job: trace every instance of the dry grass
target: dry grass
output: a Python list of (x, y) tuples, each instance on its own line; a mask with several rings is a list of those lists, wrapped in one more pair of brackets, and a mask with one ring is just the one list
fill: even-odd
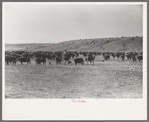
[(142, 76), (143, 78), (142, 69), (142, 62), (140, 63), (136, 62), (134, 63), (127, 61), (122, 61), (118, 59), (112, 59), (109, 61), (101, 62), (101, 57), (97, 58), (94, 66), (85, 64), (84, 66), (79, 65), (77, 66), (72, 65), (72, 66), (62, 64), (57, 66), (53, 61), (51, 66), (47, 64), (44, 66), (36, 66), (33, 58), (32, 60), (32, 64), (26, 65), (28, 64), (20, 65), (19, 62), (16, 66), (10, 65), (5, 65), (5, 94), (7, 99), (18, 99), (27, 98), (25, 99), (33, 98), (31, 99), (38, 98), (42, 99), (49, 98), (142, 98)]

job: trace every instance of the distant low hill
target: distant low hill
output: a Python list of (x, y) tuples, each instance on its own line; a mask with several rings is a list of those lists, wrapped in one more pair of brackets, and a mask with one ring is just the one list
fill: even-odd
[(85, 39), (81, 39), (68, 41), (57, 43), (35, 43), (17, 44), (5, 44), (5, 50), (8, 51), (22, 50), (29, 51), (33, 51), (31, 52), (38, 51), (53, 51), (51, 52), (60, 51), (64, 51), (65, 49), (69, 51), (80, 51), (101, 52), (112, 51), (110, 52), (127, 51), (141, 51), (142, 53), (143, 47), (143, 37), (140, 37), (136, 36), (138, 37), (128, 37), (110, 38), (103, 38)]

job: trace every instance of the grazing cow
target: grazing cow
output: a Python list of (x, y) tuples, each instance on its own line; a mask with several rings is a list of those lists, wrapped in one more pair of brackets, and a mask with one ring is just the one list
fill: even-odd
[(81, 63), (82, 66), (84, 63), (84, 62), (83, 58), (76, 58), (74, 60), (76, 66), (78, 64), (76, 63)]
[(45, 64), (46, 66), (46, 58), (44, 57), (37, 57), (35, 61), (36, 61), (36, 65), (39, 64), (43, 63), (43, 66)]

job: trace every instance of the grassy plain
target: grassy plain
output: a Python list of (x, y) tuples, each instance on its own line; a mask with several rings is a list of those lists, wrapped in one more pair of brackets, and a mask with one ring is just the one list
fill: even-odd
[(5, 64), (5, 98), (8, 99), (37, 99), (35, 98), (42, 99), (48, 99), (57, 98), (55, 99), (86, 98), (93, 99), (97, 98), (101, 99), (102, 98), (142, 98), (143, 93), (143, 78), (142, 61), (139, 63), (138, 61), (134, 62), (126, 60), (122, 61), (119, 59), (114, 59), (112, 58), (108, 61), (102, 62), (102, 56), (97, 56), (94, 65), (89, 64), (89, 65), (85, 62), (84, 66), (79, 65), (75, 66), (72, 59), (73, 64), (74, 65), (70, 66), (66, 64), (56, 65), (55, 61), (52, 61), (52, 65), (48, 65), (48, 60), (45, 66), (39, 66), (35, 64), (35, 59), (31, 59), (31, 64), (26, 64), (25, 62), (22, 66), (18, 61), (17, 66)]

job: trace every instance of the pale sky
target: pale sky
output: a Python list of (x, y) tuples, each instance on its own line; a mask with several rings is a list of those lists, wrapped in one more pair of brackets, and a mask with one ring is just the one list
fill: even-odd
[(3, 34), (5, 43), (55, 43), (72, 40), (78, 39), (101, 38), (113, 37), (130, 36), (143, 36), (143, 5), (105, 5), (93, 4), (95, 5), (87, 4), (82, 4), (78, 5), (72, 4), (51, 4), (43, 3), (45, 4), (29, 3), (28, 4), (22, 3), (3, 3)]

